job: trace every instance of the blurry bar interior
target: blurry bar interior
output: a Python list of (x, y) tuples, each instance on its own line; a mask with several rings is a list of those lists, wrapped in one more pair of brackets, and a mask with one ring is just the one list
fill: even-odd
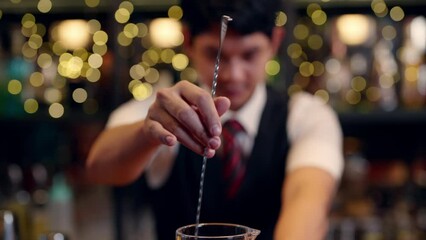
[[(143, 238), (152, 223), (144, 217), (144, 207), (137, 209), (135, 202), (143, 202), (143, 193), (137, 192), (137, 184), (124, 188), (113, 189), (90, 185), (83, 174), (84, 161), (94, 139), (104, 126), (108, 115), (116, 106), (130, 98), (142, 100), (149, 96), (154, 88), (164, 86), (181, 79), (195, 80), (196, 76), (181, 48), (183, 37), (180, 31), (180, 20), (183, 14), (176, 1), (159, 0), (112, 1), (108, 0), (0, 0), (0, 209), (15, 211), (21, 240), (34, 240), (43, 234), (54, 229), (64, 233), (71, 239), (132, 239), (131, 235)], [(286, 37), (280, 56), (269, 62), (265, 69), (270, 78), (270, 84), (290, 94), (303, 89), (319, 96), (338, 111), (345, 135), (344, 149), (346, 166), (341, 185), (332, 210), (332, 220), (328, 240), (366, 239), (371, 240), (426, 240), (426, 0), (294, 0), (285, 2), (286, 10), (278, 13), (276, 24), (286, 27)]]

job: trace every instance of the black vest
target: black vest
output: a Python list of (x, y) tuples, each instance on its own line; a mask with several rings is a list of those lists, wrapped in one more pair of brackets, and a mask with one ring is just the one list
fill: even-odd
[[(261, 230), (258, 240), (272, 240), (273, 232), (281, 208), (281, 193), (285, 172), (285, 165), (288, 146), (286, 129), (287, 111), (287, 103), (286, 99), (268, 87), (267, 96), (267, 102), (262, 115), (260, 124), (251, 155), (248, 160), (246, 177), (235, 199), (231, 201), (225, 201), (224, 186), (221, 176), (222, 162), (216, 157), (208, 159), (205, 173), (204, 192), (200, 218), (200, 222), (216, 222), (237, 223)], [(156, 220), (157, 235), (159, 240), (168, 240), (175, 239), (175, 232), (178, 227), (195, 223), (202, 162), (202, 156), (196, 154), (185, 147), (181, 147), (169, 178), (163, 187), (151, 191), (149, 195)]]

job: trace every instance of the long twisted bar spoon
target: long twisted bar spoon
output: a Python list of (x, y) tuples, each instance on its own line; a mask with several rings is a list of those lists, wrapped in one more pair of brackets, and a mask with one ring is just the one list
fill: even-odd
[[(216, 92), (217, 82), (218, 73), (220, 60), (220, 56), (222, 49), (223, 42), (226, 34), (227, 29), (227, 25), (229, 21), (232, 21), (232, 18), (226, 15), (223, 15), (221, 21), (221, 27), (219, 47), (215, 63), (213, 77), (212, 87), (211, 92), (211, 96), (214, 97)], [(197, 209), (196, 219), (196, 223), (195, 236), (198, 236), (198, 232), (200, 221), (200, 217), (201, 207), (203, 192), (204, 179), (207, 161), (207, 153), (208, 149), (206, 146), (203, 156), (203, 160), (201, 172), (199, 191), (199, 195)]]

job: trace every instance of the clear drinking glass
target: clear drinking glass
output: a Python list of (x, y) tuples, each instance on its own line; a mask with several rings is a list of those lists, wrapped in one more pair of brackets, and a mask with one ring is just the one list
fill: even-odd
[(236, 224), (226, 223), (202, 223), (198, 225), (198, 234), (196, 234), (197, 228), (197, 224), (194, 224), (181, 227), (176, 230), (176, 240), (206, 240), (210, 239), (223, 240), (225, 239), (230, 240), (254, 240), (260, 233), (260, 231), (246, 226)]

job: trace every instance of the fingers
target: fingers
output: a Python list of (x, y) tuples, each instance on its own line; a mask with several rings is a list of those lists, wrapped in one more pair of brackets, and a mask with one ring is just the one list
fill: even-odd
[(164, 128), (162, 126), (159, 122), (146, 119), (145, 123), (148, 127), (150, 133), (153, 138), (162, 143), (168, 146), (172, 146), (176, 144), (177, 140), (175, 136), (170, 132)]
[(218, 97), (214, 100), (215, 102), (216, 109), (217, 111), (219, 116), (222, 116), (230, 107), (230, 100), (228, 98), (224, 97)]
[(208, 149), (207, 154), (210, 158), (214, 155), (215, 151), (221, 144), (219, 136), (221, 132), (221, 125), (219, 116), (223, 114), (229, 108), (230, 104), (228, 99), (223, 97), (219, 97), (213, 100), (209, 93), (191, 83), (182, 81), (171, 88), (166, 89), (162, 89), (157, 92), (157, 99), (148, 112), (147, 121), (153, 121), (150, 125), (150, 131), (152, 131), (152, 136), (164, 144), (171, 146), (178, 141), (195, 152), (203, 154), (207, 146)]
[(208, 132), (209, 136), (219, 136), (221, 132), (221, 125), (219, 116), (216, 108), (215, 103), (212, 98), (210, 93), (187, 82), (187, 83), (182, 82), (179, 89), (181, 95), (184, 100), (189, 104), (194, 107), (201, 120), (204, 127)]

